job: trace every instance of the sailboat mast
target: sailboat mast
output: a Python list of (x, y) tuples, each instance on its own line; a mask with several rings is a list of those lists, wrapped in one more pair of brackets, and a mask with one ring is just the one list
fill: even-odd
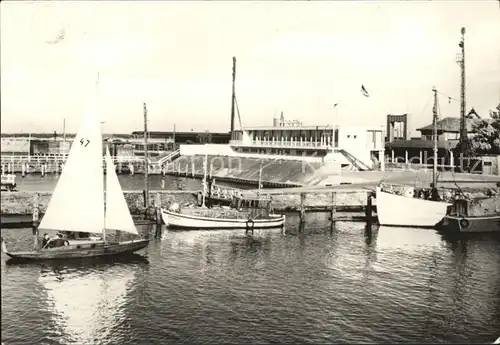
[(437, 105), (438, 104), (437, 91), (435, 87), (434, 86), (432, 90), (434, 94), (433, 119), (433, 135), (434, 147), (433, 152), (434, 150), (433, 165), (433, 185), (436, 189), (437, 171), (438, 149), (437, 143), (438, 143), (437, 121), (438, 120)]
[(231, 119), (230, 136), (231, 140), (234, 140), (234, 127), (235, 107), (235, 87), (236, 67), (236, 57), (233, 57), (232, 78), (232, 88), (231, 109)]
[(208, 162), (208, 157), (207, 153), (205, 153), (204, 164), (204, 175), (202, 183), (203, 188), (202, 199), (202, 207), (205, 207), (206, 199), (206, 195), (208, 191), (207, 188), (208, 188), (207, 179), (207, 174), (208, 166), (207, 168)]
[(145, 168), (144, 172), (145, 176), (144, 183), (144, 207), (147, 207), (149, 203), (149, 196), (148, 175), (149, 170), (148, 155), (148, 144), (147, 115), (147, 108), (146, 103), (143, 103), (144, 123), (144, 164)]
[[(108, 191), (109, 187), (106, 182), (104, 186), (104, 226), (102, 231), (103, 237), (103, 241), (106, 242), (106, 225), (107, 227), (106, 220), (106, 216), (108, 205), (109, 200), (110, 200)], [(108, 139), (105, 144), (106, 158), (109, 152)], [(106, 169), (106, 176), (110, 173), (109, 168), (110, 168), (106, 161), (106, 165), (105, 163)]]

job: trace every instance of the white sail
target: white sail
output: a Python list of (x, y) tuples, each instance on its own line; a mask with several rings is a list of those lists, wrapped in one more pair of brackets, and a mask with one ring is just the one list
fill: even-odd
[(134, 234), (138, 234), (138, 233), (131, 215), (117, 176), (115, 167), (111, 158), (108, 147), (106, 147), (106, 200), (105, 223), (105, 227), (106, 229), (123, 231)]
[(102, 137), (98, 112), (97, 98), (86, 113), (83, 121), (73, 142), (67, 159), (44, 216), (39, 227), (46, 230), (73, 231), (92, 233), (102, 232), (104, 228), (104, 184), (102, 160)]

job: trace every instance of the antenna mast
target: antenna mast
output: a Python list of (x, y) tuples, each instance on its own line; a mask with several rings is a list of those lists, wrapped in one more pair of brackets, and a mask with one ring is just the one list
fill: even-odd
[(461, 77), (460, 100), (460, 152), (466, 156), (468, 156), (470, 152), (467, 132), (466, 113), (466, 87), (465, 64), (465, 27), (461, 27), (461, 39), (459, 43), (459, 47), (461, 48), (461, 52), (457, 58), (457, 63), (459, 64), (461, 71)]

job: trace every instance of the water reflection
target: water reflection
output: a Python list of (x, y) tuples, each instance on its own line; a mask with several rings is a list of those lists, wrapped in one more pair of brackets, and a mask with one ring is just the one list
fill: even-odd
[(129, 291), (135, 283), (137, 271), (147, 263), (147, 259), (137, 255), (131, 258), (126, 258), (110, 263), (98, 260), (86, 265), (83, 261), (67, 264), (52, 262), (41, 266), (41, 273), (38, 279), (39, 284), (45, 289), (47, 308), (52, 315), (51, 322), (54, 336), (61, 343), (86, 344), (97, 343), (102, 339), (113, 339), (112, 332), (126, 318), (125, 311), (125, 305)]
[(168, 236), (169, 243), (175, 246), (186, 246), (190, 247), (199, 246), (204, 246), (211, 241), (220, 242), (236, 240), (240, 243), (246, 243), (250, 246), (263, 239), (279, 236), (283, 234), (283, 229), (279, 228), (274, 229), (258, 229), (254, 230), (253, 234), (249, 233), (245, 233), (245, 230), (203, 230), (181, 231), (164, 231), (163, 238), (165, 240)]
[(378, 229), (378, 233), (377, 246), (378, 250), (383, 250), (388, 249), (393, 250), (420, 251), (425, 248), (430, 249), (438, 248), (443, 246), (440, 236), (433, 230), (398, 227), (380, 226)]

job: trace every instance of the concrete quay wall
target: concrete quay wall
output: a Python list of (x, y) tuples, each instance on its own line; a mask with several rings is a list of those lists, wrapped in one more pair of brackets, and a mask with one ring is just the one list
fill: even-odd
[[(1, 192), (1, 208), (0, 213), (3, 215), (20, 215), (31, 214), (33, 209), (33, 204), (35, 192)], [(165, 205), (169, 202), (176, 202), (182, 205), (188, 203), (196, 203), (196, 192), (190, 191), (163, 191), (159, 192), (150, 192), (150, 200), (152, 201), (156, 199), (156, 195), (159, 194), (162, 205)], [(130, 191), (124, 192), (125, 198), (130, 210), (133, 215), (143, 214), (145, 210), (144, 206), (144, 200), (142, 191)], [(41, 214), (45, 213), (52, 194), (51, 192), (41, 192), (38, 199)]]
[[(36, 192), (6, 192), (1, 194), (1, 215), (24, 215), (31, 214), (33, 209), (33, 202)], [(160, 195), (161, 204), (176, 203), (183, 205), (190, 203), (196, 204), (197, 200), (197, 191), (159, 191), (157, 192), (150, 192), (150, 201), (156, 200), (156, 195)], [(367, 196), (367, 192), (336, 192), (335, 201), (339, 211), (363, 208), (366, 204)], [(274, 209), (278, 211), (292, 211), (300, 209), (301, 205), (301, 193), (287, 193), (282, 195), (274, 193), (272, 195)], [(319, 208), (332, 207), (334, 200), (331, 192), (320, 193), (316, 192), (314, 193), (305, 193), (306, 197), (302, 205), (307, 208), (315, 207)], [(141, 191), (129, 191), (124, 193), (127, 202), (130, 210), (133, 215), (137, 215), (144, 214), (145, 209), (143, 205), (143, 195)], [(42, 215), (46, 211), (52, 192), (38, 193), (39, 208)], [(263, 196), (267, 194), (264, 189), (262, 191)]]

